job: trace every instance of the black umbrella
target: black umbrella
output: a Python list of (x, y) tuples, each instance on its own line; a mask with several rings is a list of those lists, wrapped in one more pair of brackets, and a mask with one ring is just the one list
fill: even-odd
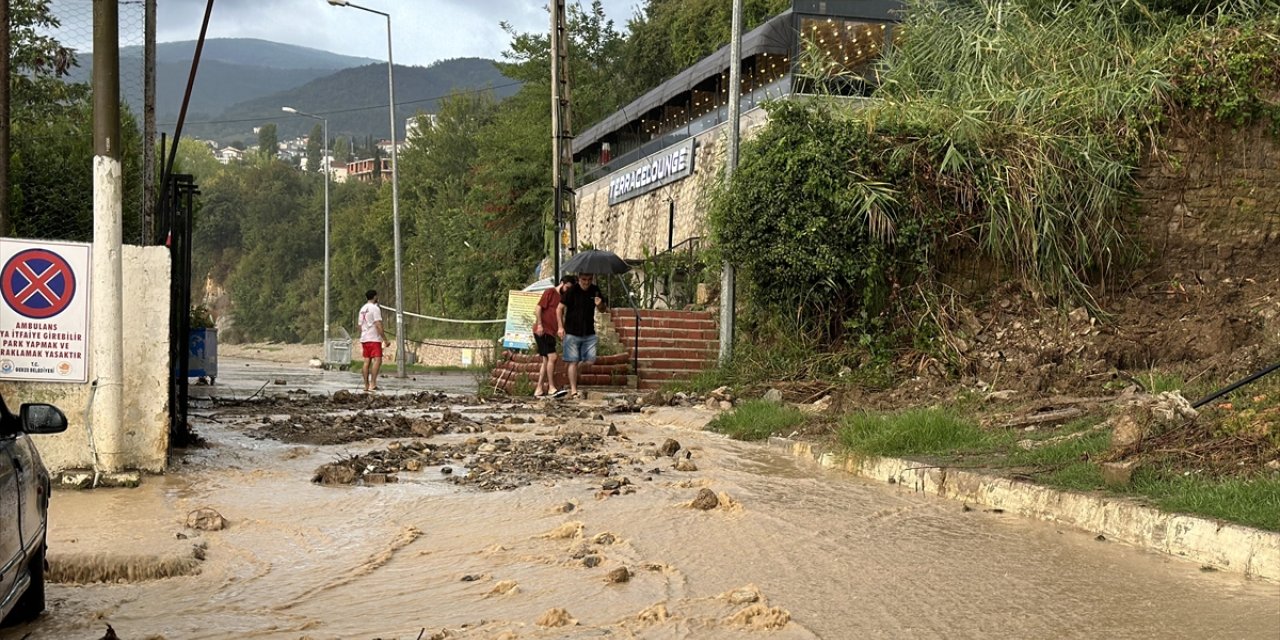
[(580, 273), (614, 275), (625, 273), (630, 270), (630, 266), (612, 252), (603, 250), (586, 250), (575, 255), (562, 265), (562, 271), (569, 273)]
[[(562, 271), (566, 273), (620, 275), (630, 270), (630, 266), (612, 252), (603, 250), (586, 250), (575, 255), (562, 265)], [(635, 317), (635, 342), (633, 346), (633, 372), (639, 376), (638, 360), (640, 329), (640, 321), (639, 312), (634, 303), (634, 297), (627, 286), (625, 281), (619, 278), (628, 299), (633, 301), (633, 307), (632, 312)]]

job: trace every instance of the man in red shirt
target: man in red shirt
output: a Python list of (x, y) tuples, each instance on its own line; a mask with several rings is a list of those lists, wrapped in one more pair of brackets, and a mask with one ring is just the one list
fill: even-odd
[[(556, 337), (559, 331), (558, 309), (563, 291), (574, 282), (573, 277), (567, 275), (562, 277), (558, 284), (545, 290), (537, 305), (537, 316), (535, 320), (534, 331), (538, 354), (542, 360), (534, 393), (534, 397), (561, 397), (567, 394), (567, 390), (557, 389), (554, 383), (554, 367), (557, 356)], [(546, 392), (542, 392), (544, 379), (546, 380)]]

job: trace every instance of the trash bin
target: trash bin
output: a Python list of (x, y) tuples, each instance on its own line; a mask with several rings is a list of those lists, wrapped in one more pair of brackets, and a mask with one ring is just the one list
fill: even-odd
[(207, 378), (212, 385), (218, 375), (217, 362), (217, 329), (213, 328), (189, 329), (188, 349), (189, 353), (188, 377)]
[(326, 365), (330, 368), (335, 368), (344, 370), (350, 367), (351, 361), (351, 342), (349, 339), (345, 340), (333, 340), (331, 339), (327, 345), (326, 354)]
[(350, 368), (352, 360), (352, 341), (349, 334), (340, 326), (332, 330), (331, 338), (325, 346), (325, 368), (330, 369), (346, 370)]

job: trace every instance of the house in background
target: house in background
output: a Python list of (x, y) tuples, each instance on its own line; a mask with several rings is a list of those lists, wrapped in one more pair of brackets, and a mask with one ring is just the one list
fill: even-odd
[[(346, 180), (351, 180), (363, 182), (374, 182), (374, 177), (375, 159), (369, 158), (367, 159), (354, 160), (346, 164)], [(390, 178), (391, 172), (391, 163), (390, 158), (380, 158), (380, 176), (381, 180), (386, 180)]]
[(234, 162), (239, 162), (243, 160), (245, 152), (234, 147), (227, 146), (217, 150), (214, 155), (219, 162), (225, 165)]
[(420, 113), (407, 119), (406, 118), (405, 133), (405, 142), (410, 141), (419, 136), (424, 130), (434, 127), (437, 122), (437, 114)]

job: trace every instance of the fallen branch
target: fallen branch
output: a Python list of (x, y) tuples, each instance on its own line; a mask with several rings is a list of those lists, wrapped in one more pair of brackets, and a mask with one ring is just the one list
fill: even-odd
[(1060, 423), (1069, 421), (1083, 416), (1086, 412), (1076, 407), (1069, 408), (1037, 414), (1033, 414), (1014, 419), (1005, 423), (1001, 427), (1007, 429), (1021, 428), (1029, 426), (1035, 426)]

